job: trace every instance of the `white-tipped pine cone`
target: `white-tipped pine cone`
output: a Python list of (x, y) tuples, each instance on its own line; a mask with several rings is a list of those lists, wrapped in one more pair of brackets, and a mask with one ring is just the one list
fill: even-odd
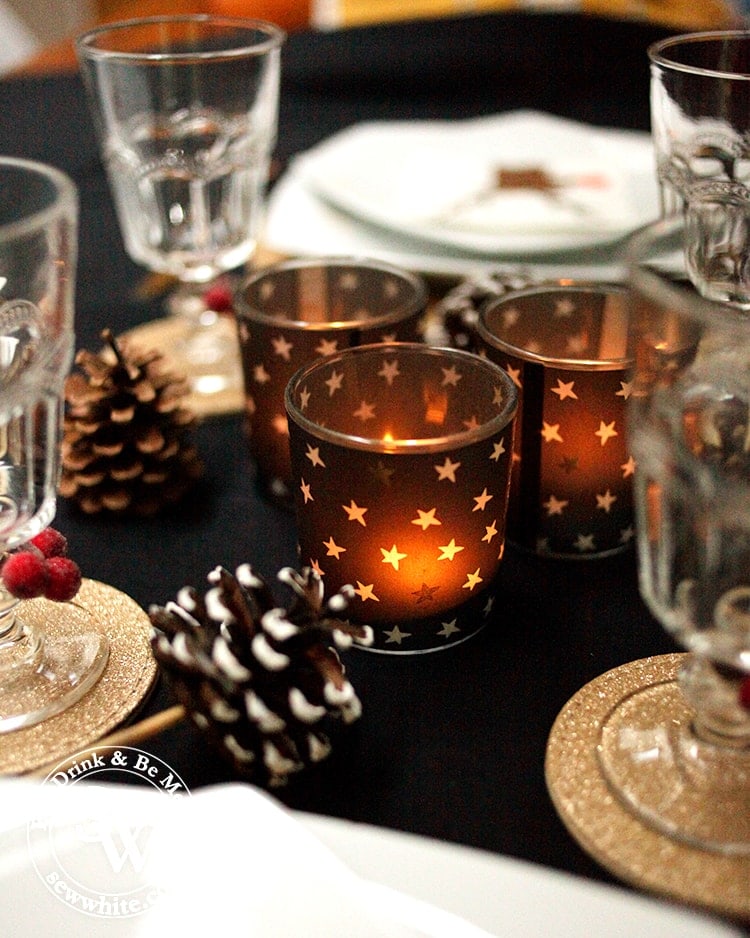
[(235, 576), (218, 566), (208, 576), (209, 588), (203, 597), (192, 586), (181, 589), (175, 602), (148, 610), (153, 627), (152, 648), (181, 705), (237, 771), (259, 783), (273, 786), (285, 783), (289, 775), (325, 758), (332, 749), (326, 728), (335, 719), (351, 724), (361, 714), (361, 704), (337, 653), (355, 643), (367, 645), (373, 641), (370, 627), (353, 625), (341, 618), (349, 603), (346, 590), (325, 599), (322, 580), (313, 570), (282, 568), (277, 577), (294, 591), (289, 611), (278, 607), (265, 581), (246, 564), (237, 568)]

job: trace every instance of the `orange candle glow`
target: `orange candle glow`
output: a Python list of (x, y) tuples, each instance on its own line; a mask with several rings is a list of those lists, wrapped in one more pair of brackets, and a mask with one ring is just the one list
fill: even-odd
[[(503, 551), (516, 390), (506, 374), (497, 365), (467, 353), (412, 344), (387, 344), (351, 349), (302, 369), (288, 384), (286, 399), (302, 561), (323, 575), (327, 592), (348, 584), (352, 587), (351, 618), (374, 626), (376, 650), (404, 652), (425, 651), (445, 647), (475, 634), (491, 617), (496, 577)], [(336, 392), (329, 393), (334, 375)]]

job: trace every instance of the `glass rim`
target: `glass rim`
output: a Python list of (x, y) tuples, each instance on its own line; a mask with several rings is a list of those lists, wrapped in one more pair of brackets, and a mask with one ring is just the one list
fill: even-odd
[(46, 180), (54, 187), (54, 197), (49, 204), (11, 222), (0, 224), (0, 242), (4, 243), (45, 227), (54, 219), (67, 213), (76, 213), (78, 204), (78, 195), (76, 186), (71, 177), (59, 169), (48, 164), (38, 161), (15, 157), (0, 156), (0, 175), (5, 168), (19, 170)]
[(736, 72), (718, 68), (704, 67), (683, 63), (668, 57), (667, 52), (680, 46), (694, 45), (698, 44), (711, 45), (716, 42), (737, 41), (750, 41), (750, 30), (738, 30), (719, 30), (700, 32), (695, 32), (669, 37), (653, 43), (647, 48), (647, 54), (651, 63), (662, 68), (694, 75), (740, 81), (750, 81), (750, 72)]
[[(170, 63), (192, 62), (204, 59), (231, 59), (263, 55), (281, 47), (286, 38), (285, 30), (273, 23), (266, 20), (206, 14), (180, 14), (176, 15), (159, 15), (115, 21), (100, 25), (83, 33), (76, 38), (75, 45), (79, 57), (93, 60), (116, 59), (133, 62)], [(119, 35), (131, 30), (152, 26), (186, 24), (190, 23), (264, 34), (255, 41), (239, 42), (231, 49), (211, 50), (129, 51), (120, 49), (104, 48), (96, 45), (94, 41), (108, 34)]]
[(565, 279), (558, 281), (548, 281), (505, 293), (486, 302), (480, 308), (476, 324), (477, 332), (483, 340), (494, 348), (512, 355), (517, 358), (546, 367), (557, 367), (572, 371), (612, 371), (625, 369), (631, 362), (631, 358), (627, 355), (614, 358), (600, 358), (566, 357), (531, 351), (497, 336), (488, 326), (485, 321), (486, 316), (493, 310), (511, 300), (554, 291), (560, 292), (613, 293), (627, 297), (629, 290), (625, 283), (588, 281), (573, 281)]
[[(341, 256), (296, 258), (281, 261), (265, 267), (245, 277), (235, 292), (235, 314), (238, 321), (243, 320), (269, 326), (310, 333), (369, 328), (391, 325), (426, 309), (428, 297), (426, 284), (421, 276), (383, 261), (365, 256)], [(263, 311), (247, 301), (244, 294), (249, 287), (269, 276), (287, 271), (329, 267), (360, 268), (382, 272), (399, 278), (413, 289), (414, 295), (396, 308), (380, 315), (374, 315), (355, 319), (314, 322), (298, 319), (286, 319)]]
[[(319, 440), (347, 449), (364, 451), (390, 456), (444, 452), (463, 448), (486, 439), (508, 427), (517, 412), (518, 393), (514, 383), (504, 369), (487, 359), (466, 351), (447, 347), (431, 346), (416, 342), (393, 342), (354, 346), (307, 363), (297, 370), (286, 385), (284, 396), (285, 407), (288, 417), (302, 429)], [(434, 357), (448, 357), (462, 361), (496, 376), (506, 392), (506, 399), (498, 413), (478, 426), (435, 437), (389, 441), (386, 446), (381, 437), (369, 437), (346, 433), (310, 419), (300, 410), (293, 398), (294, 391), (311, 373), (334, 364), (342, 359), (370, 355), (387, 355), (389, 350)]]
[[(668, 216), (637, 229), (625, 243), (625, 259), (633, 292), (652, 299), (664, 308), (678, 310), (680, 315), (707, 328), (719, 326), (734, 331), (750, 329), (750, 313), (735, 305), (713, 300), (670, 278), (671, 267), (665, 263), (659, 267), (646, 265), (649, 248), (662, 245), (682, 260), (683, 241), (680, 236), (686, 224), (685, 217), (681, 213)], [(687, 274), (681, 264), (680, 271), (687, 281)]]

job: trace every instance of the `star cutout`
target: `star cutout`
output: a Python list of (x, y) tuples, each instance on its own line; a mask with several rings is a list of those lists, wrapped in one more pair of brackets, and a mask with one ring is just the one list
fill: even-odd
[(354, 291), (359, 285), (359, 275), (353, 271), (345, 272), (341, 274), (338, 280), (338, 285), (340, 289), (348, 291)]
[(485, 605), (483, 609), (483, 615), (486, 617), (491, 613), (494, 606), (495, 598), (494, 596), (489, 596)]
[(450, 386), (455, 387), (463, 376), (458, 372), (455, 366), (451, 366), (448, 368), (441, 367), (441, 371), (443, 372), (443, 379), (440, 386)]
[(487, 493), (487, 488), (485, 487), (480, 495), (473, 498), (476, 504), (472, 511), (473, 512), (480, 510), (484, 510), (487, 504), (494, 496)]
[(557, 381), (558, 387), (550, 389), (553, 394), (557, 394), (560, 401), (562, 401), (568, 398), (575, 400), (578, 400), (578, 395), (572, 390), (576, 381), (573, 380), (567, 383), (558, 378)]
[(475, 429), (479, 426), (479, 422), (476, 416), (472, 415), (469, 419), (462, 421), (463, 425), (470, 431)]
[(469, 589), (471, 592), (479, 583), (483, 582), (483, 578), (479, 574), (479, 566), (474, 573), (467, 574), (467, 582), (461, 587), (464, 589)]
[(362, 525), (361, 526), (366, 527), (366, 522), (364, 519), (364, 515), (368, 510), (368, 508), (358, 506), (352, 499), (349, 506), (343, 505), (342, 506), (348, 517), (348, 521), (355, 521)]
[(588, 337), (584, 334), (569, 336), (566, 343), (567, 350), (571, 355), (578, 356), (582, 355), (588, 347)]
[(579, 534), (574, 543), (574, 547), (581, 552), (589, 552), (595, 550), (594, 539), (594, 535), (592, 534), (587, 535)]
[(271, 378), (263, 363), (261, 363), (253, 367), (253, 378), (255, 382), (262, 385), (269, 382)]
[(549, 424), (545, 421), (543, 421), (543, 425), (541, 433), (546, 443), (554, 441), (557, 442), (564, 442), (563, 438), (560, 435), (559, 430), (560, 424), (555, 424), (553, 425)]
[(617, 496), (613, 495), (608, 488), (604, 494), (596, 494), (597, 509), (601, 509), (608, 513), (610, 512), (612, 506), (617, 499)]
[(519, 310), (515, 307), (511, 306), (504, 310), (502, 316), (504, 327), (506, 330), (517, 323), (519, 318)]
[(463, 547), (455, 544), (455, 539), (452, 538), (449, 545), (439, 546), (441, 553), (437, 560), (453, 560), (456, 554), (464, 549)]
[(331, 376), (324, 382), (329, 389), (329, 397), (332, 397), (336, 391), (341, 390), (344, 375), (343, 372), (340, 373), (333, 370)]
[(271, 340), (274, 350), (274, 354), (286, 361), (290, 361), (291, 357), (290, 353), (294, 343), (289, 342), (283, 335), (272, 339)]
[(575, 310), (575, 304), (569, 299), (561, 299), (555, 302), (554, 316), (557, 318), (569, 318)]
[(547, 509), (548, 518), (554, 515), (562, 515), (564, 509), (569, 504), (569, 500), (558, 500), (554, 495), (550, 495), (547, 501), (543, 503), (543, 507)]
[(497, 462), (501, 456), (506, 452), (505, 444), (504, 443), (504, 439), (501, 438), (497, 443), (493, 443), (492, 455), (491, 453), (490, 459)]
[(311, 493), (311, 487), (309, 483), (306, 483), (304, 479), (301, 479), (300, 489), (303, 495), (304, 503), (306, 505), (309, 501), (313, 501), (314, 499)]
[(482, 541), (483, 542), (491, 543), (493, 537), (497, 535), (498, 531), (496, 525), (496, 519), (493, 519), (493, 523), (485, 528), (486, 532), (485, 536), (483, 536)]
[(353, 416), (358, 417), (363, 422), (364, 422), (375, 417), (375, 409), (373, 404), (362, 401), (358, 409), (353, 412)]
[(320, 455), (319, 447), (314, 447), (308, 442), (306, 456), (311, 462), (313, 466), (317, 466), (322, 468), (326, 468), (325, 464)]
[(321, 578), (325, 576), (324, 572), (320, 566), (318, 561), (311, 558), (310, 562), (310, 566), (313, 571), (318, 574)]
[(631, 455), (626, 462), (620, 466), (623, 472), (623, 479), (633, 475), (635, 471), (636, 467), (636, 462)]
[(398, 362), (396, 359), (389, 361), (384, 361), (381, 369), (377, 372), (378, 376), (383, 377), (388, 385), (388, 386), (392, 386), (393, 382), (400, 374)]
[(515, 385), (520, 389), (522, 388), (522, 384), (520, 378), (520, 368), (513, 368), (510, 364), (506, 364), (506, 370), (509, 376)]
[(438, 636), (447, 638), (456, 633), (461, 631), (457, 624), (457, 619), (454, 618), (448, 622), (441, 622), (441, 628), (437, 633)]
[(415, 591), (412, 591), (412, 595), (417, 597), (416, 604), (428, 603), (433, 600), (433, 595), (441, 588), (438, 586), (431, 587), (423, 583), (419, 590)]
[(318, 355), (324, 357), (335, 353), (338, 349), (338, 340), (322, 339), (321, 340), (315, 350)]
[(395, 472), (394, 468), (387, 467), (382, 461), (378, 461), (375, 467), (368, 467), (368, 470), (374, 478), (384, 486), (389, 486), (392, 478)]
[(496, 385), (493, 390), (493, 398), (492, 403), (500, 407), (504, 406), (505, 400), (505, 393), (502, 387)]
[(633, 387), (633, 381), (628, 382), (620, 381), (620, 390), (616, 392), (616, 396), (620, 396), (627, 400), (628, 400), (632, 393)]
[(311, 395), (311, 392), (305, 386), (300, 392), (300, 408), (303, 412), (307, 409)]
[(383, 548), (380, 548), (381, 552), (383, 554), (382, 563), (391, 563), (395, 570), (398, 571), (400, 560), (406, 558), (407, 554), (398, 552), (395, 543), (389, 551)]
[(412, 633), (402, 632), (397, 624), (392, 630), (384, 630), (384, 634), (387, 636), (386, 643), (394, 643), (400, 645), (403, 639), (411, 637)]
[(610, 438), (618, 436), (618, 432), (614, 429), (615, 421), (605, 425), (604, 421), (600, 421), (599, 429), (595, 433), (594, 435), (600, 437), (601, 445), (604, 446)]
[[(390, 332), (388, 333), (383, 333), (380, 335), (379, 342), (383, 344), (389, 344), (394, 343), (397, 339), (396, 332)], [(364, 308), (363, 313), (361, 318), (366, 318), (370, 315), (370, 311)]]
[(442, 465), (435, 465), (434, 468), (438, 475), (439, 481), (447, 480), (453, 483), (456, 482), (455, 472), (461, 466), (460, 462), (451, 462), (450, 458), (447, 455), (444, 462)]
[(624, 544), (628, 543), (632, 540), (635, 535), (635, 531), (632, 525), (621, 530), (620, 537), (620, 542)]
[(574, 471), (578, 468), (578, 458), (573, 456), (565, 456), (558, 465), (562, 469), (568, 474)]
[(339, 560), (341, 553), (346, 552), (346, 548), (343, 547), (336, 544), (332, 536), (328, 541), (322, 542), (327, 549), (327, 556), (332, 556)]
[(357, 580), (357, 586), (354, 590), (354, 593), (359, 596), (362, 601), (372, 600), (376, 602), (380, 601), (378, 597), (373, 593), (374, 584), (364, 584)]
[(418, 518), (412, 520), (411, 523), (420, 526), (424, 531), (432, 525), (440, 526), (442, 522), (435, 517), (436, 509), (435, 507), (426, 512), (417, 508)]

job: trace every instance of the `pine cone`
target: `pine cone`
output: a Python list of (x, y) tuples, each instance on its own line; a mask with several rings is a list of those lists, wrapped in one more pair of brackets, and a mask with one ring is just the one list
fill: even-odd
[(337, 649), (373, 642), (370, 626), (356, 626), (340, 619), (347, 606), (349, 592), (341, 591), (324, 602), (322, 579), (308, 567), (299, 572), (283, 567), (277, 577), (294, 591), (290, 610), (279, 609), (267, 584), (245, 563), (233, 575), (219, 566), (208, 575), (210, 587), (204, 598), (192, 587), (182, 588), (175, 602), (150, 608), (153, 653), (168, 675), (176, 696), (193, 720), (235, 769), (258, 783), (274, 786), (285, 783), (289, 775), (325, 758), (332, 749), (325, 725), (337, 718), (351, 724), (361, 713), (360, 701), (345, 674)]
[(117, 341), (108, 329), (101, 335), (107, 346), (99, 355), (82, 349), (75, 358), (80, 370), (68, 376), (65, 388), (67, 408), (64, 423), (60, 496), (73, 500), (86, 514), (105, 512), (120, 514), (152, 515), (181, 499), (201, 475), (203, 468), (196, 449), (187, 439), (188, 431), (197, 422), (192, 412), (180, 404), (189, 390), (186, 379), (169, 371), (161, 354), (154, 351), (144, 352)]

